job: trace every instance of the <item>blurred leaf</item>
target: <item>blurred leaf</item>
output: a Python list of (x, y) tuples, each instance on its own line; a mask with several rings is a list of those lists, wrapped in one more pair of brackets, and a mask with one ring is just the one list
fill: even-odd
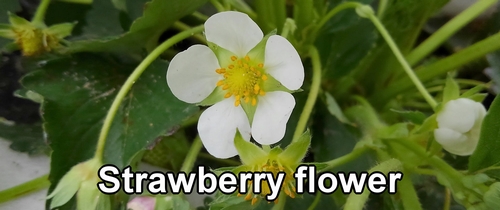
[[(68, 58), (62, 58), (50, 61), (38, 71), (32, 72), (23, 78), (22, 83), (27, 89), (34, 91), (45, 97), (42, 106), (42, 115), (45, 121), (44, 125), (52, 150), (50, 179), (54, 187), (58, 181), (73, 165), (86, 160), (93, 156), (98, 136), (107, 112), (116, 94), (126, 78), (135, 65), (128, 65), (118, 64), (113, 60), (89, 54), (78, 54)], [(158, 136), (175, 131), (183, 120), (198, 110), (198, 108), (180, 101), (171, 93), (164, 79), (168, 63), (158, 60), (153, 62), (134, 85), (120, 107), (109, 132), (105, 149), (104, 162), (113, 164), (120, 168), (128, 165), (134, 156), (153, 142)]]
[(15, 151), (26, 153), (33, 155), (45, 153), (49, 151), (50, 149), (44, 140), (43, 135), (43, 130), (40, 124), (31, 125), (21, 124), (7, 123), (0, 118), (0, 137), (7, 140), (11, 142), (10, 148)]
[(143, 16), (134, 21), (131, 26), (129, 31), (121, 35), (102, 39), (83, 40), (72, 43), (68, 50), (73, 53), (82, 51), (103, 52), (120, 52), (137, 51), (144, 47), (151, 47), (156, 45), (161, 34), (176, 21), (180, 18), (195, 11), (200, 6), (204, 4), (207, 0), (168, 1), (162, 0), (154, 0), (145, 4), (145, 8)]
[(184, 131), (182, 129), (181, 132), (177, 132), (170, 136), (161, 137), (155, 140), (155, 144), (153, 149), (146, 151), (143, 158), (144, 161), (153, 165), (157, 166), (171, 170), (176, 171), (180, 170), (185, 157), (190, 147), (190, 145)]
[(334, 210), (341, 209), (335, 203), (333, 199), (329, 195), (318, 192), (318, 193), (314, 194), (304, 193), (301, 198), (296, 198), (292, 199), (288, 197), (287, 196), (287, 201), (285, 207), (285, 209), (290, 210), (299, 210), (308, 209), (314, 201), (317, 196), (321, 196), (319, 202), (314, 209), (327, 209)]
[(390, 110), (399, 114), (405, 119), (415, 124), (420, 125), (426, 120), (427, 116), (423, 113), (419, 111), (412, 111), (398, 110), (392, 109)]
[(388, 139), (392, 139), (408, 137), (409, 132), (408, 130), (407, 123), (399, 123), (386, 127), (384, 127), (378, 130), (377, 137), (378, 138)]
[[(335, 117), (329, 114), (324, 114), (327, 112), (325, 107), (321, 104), (316, 106), (317, 108), (314, 117), (313, 125), (311, 127), (313, 139), (312, 142), (311, 150), (314, 154), (314, 162), (323, 162), (331, 160), (347, 154), (352, 151), (359, 139), (353, 134), (351, 132), (348, 125), (344, 125)], [(372, 165), (373, 161), (369, 155), (364, 155), (346, 165), (333, 169), (333, 171), (361, 171), (369, 169)]]
[[(243, 195), (238, 197), (235, 195), (226, 195), (221, 193), (217, 193), (216, 197), (210, 204), (210, 210), (215, 210), (230, 209), (235, 206), (238, 205), (239, 209), (245, 209), (240, 207), (244, 206), (250, 206), (250, 202), (246, 202)], [(237, 208), (233, 208), (231, 209), (236, 209)], [(249, 208), (244, 208), (247, 209)]]
[(121, 34), (125, 32), (121, 26), (119, 16), (120, 11), (114, 7), (110, 0), (97, 0), (92, 2), (92, 8), (86, 13), (84, 25), (82, 29), (82, 36), (78, 37), (78, 40), (87, 39), (97, 39), (107, 37), (116, 36)]
[(500, 51), (498, 51), (487, 55), (487, 59), (490, 65), (490, 68), (485, 69), (485, 73), (493, 82), (491, 89), (497, 94), (499, 94), (500, 92)]
[[(480, 138), (476, 149), (469, 159), (469, 171), (474, 172), (479, 170), (486, 169), (493, 166), (500, 166), (500, 157), (497, 152), (500, 151), (500, 98), (498, 95), (492, 103), (484, 120), (482, 125)], [(500, 179), (500, 170), (489, 170), (485, 172), (488, 175)]]

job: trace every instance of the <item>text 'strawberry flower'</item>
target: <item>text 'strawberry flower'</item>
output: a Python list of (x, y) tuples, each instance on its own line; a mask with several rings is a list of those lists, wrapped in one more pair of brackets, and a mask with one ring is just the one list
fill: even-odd
[(291, 92), (300, 88), (304, 78), (304, 70), (299, 55), (289, 41), (279, 35), (269, 35), (265, 36), (256, 24), (244, 13), (230, 11), (216, 14), (210, 17), (205, 24), (205, 34), (209, 47), (201, 45), (195, 45), (178, 54), (172, 59), (167, 72), (167, 82), (174, 95), (181, 100), (190, 103), (197, 103), (201, 105), (213, 105), (203, 112), (199, 120), (198, 129), (200, 137), (209, 153), (218, 158), (229, 158), (237, 154), (233, 141), (236, 131), (239, 130), (245, 140), (250, 140), (250, 135), (260, 144), (269, 145), (277, 142), (283, 138), (287, 122), (295, 105), (295, 101)]
[(444, 149), (453, 154), (464, 156), (471, 155), (475, 150), (479, 140), (482, 122), (486, 114), (486, 110), (482, 104), (466, 98), (458, 98), (460, 99), (451, 100), (446, 103), (441, 111), (437, 113), (437, 118), (438, 128), (434, 130), (434, 136), (437, 142), (441, 144)]
[(0, 37), (12, 39), (22, 52), (24, 56), (35, 56), (45, 52), (50, 52), (60, 47), (59, 41), (71, 34), (74, 24), (75, 23), (67, 23), (57, 24), (47, 28), (44, 24), (38, 25), (30, 22), (23, 18), (16, 16), (15, 14), (9, 13), (9, 17), (10, 25), (0, 24)]
[[(279, 172), (286, 173), (280, 190), (291, 198), (296, 198), (296, 181), (293, 175), (296, 169), (300, 164), (302, 160), (305, 156), (310, 145), (311, 136), (308, 130), (295, 142), (293, 142), (283, 150), (279, 146), (273, 148), (269, 151), (262, 150), (261, 148), (250, 142), (245, 141), (238, 132), (234, 141), (243, 165), (232, 170), (233, 174), (238, 174), (241, 172), (271, 172), (274, 176), (276, 178)], [(261, 194), (256, 194), (252, 193), (253, 183), (248, 183), (246, 193), (245, 200), (251, 201), (252, 205), (256, 203), (261, 198), (271, 194), (271, 190), (267, 181), (261, 181)], [(273, 201), (277, 203), (278, 199)], [(244, 195), (238, 194), (239, 197)]]

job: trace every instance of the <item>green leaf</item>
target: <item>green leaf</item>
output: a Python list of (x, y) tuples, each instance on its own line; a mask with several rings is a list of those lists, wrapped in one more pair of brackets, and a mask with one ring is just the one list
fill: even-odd
[(490, 65), (490, 68), (485, 69), (485, 74), (488, 75), (493, 82), (492, 89), (496, 94), (500, 93), (500, 52), (498, 51), (487, 55), (487, 59)]
[[(494, 100), (490, 107), (486, 116), (483, 121), (479, 142), (476, 149), (469, 159), (469, 171), (474, 172), (479, 170), (488, 168), (494, 166), (500, 166), (500, 157), (497, 152), (500, 151), (500, 119), (500, 98), (498, 95)], [(487, 174), (500, 180), (500, 170), (490, 170), (485, 172)]]
[(489, 208), (492, 209), (500, 209), (500, 182), (495, 182), (497, 183), (492, 184), (489, 189), (484, 195), (484, 201)]
[(427, 117), (425, 114), (419, 111), (413, 111), (399, 110), (391, 109), (391, 111), (401, 114), (402, 117), (407, 120), (415, 124), (419, 125), (423, 124)]
[(420, 127), (418, 128), (417, 133), (423, 133), (432, 131), (438, 127), (436, 119), (437, 115), (435, 114), (434, 114), (425, 119), (424, 121)]
[(455, 80), (449, 75), (448, 75), (445, 86), (443, 92), (443, 99), (442, 104), (444, 104), (447, 102), (458, 98), (460, 94), (460, 88)]
[(262, 160), (260, 159), (267, 157), (267, 153), (263, 151), (260, 147), (248, 141), (244, 140), (239, 131), (237, 131), (236, 134), (234, 141), (236, 149), (237, 149), (239, 156), (243, 164), (248, 165), (252, 165), (256, 163), (254, 162), (262, 162)]
[(210, 204), (210, 210), (217, 210), (228, 209), (232, 206), (238, 205), (239, 204), (246, 203), (250, 206), (250, 202), (245, 202), (244, 196), (236, 197), (238, 196), (232, 195), (227, 195), (220, 193), (216, 196), (216, 198)]
[[(372, 23), (367, 20), (359, 20), (357, 23), (343, 30), (330, 33), (327, 28), (317, 38), (315, 45), (320, 53), (323, 64), (325, 70), (323, 74), (325, 78), (336, 79), (346, 75), (360, 64), (361, 59), (366, 56), (373, 47), (377, 37), (376, 31)], [(352, 16), (357, 16), (353, 11)]]
[(50, 26), (47, 30), (51, 33), (55, 35), (59, 38), (63, 38), (67, 36), (71, 35), (73, 29), (76, 24), (77, 23), (60, 23), (62, 24), (57, 24)]
[[(22, 84), (28, 89), (41, 94), (44, 98), (42, 109), (45, 130), (52, 149), (50, 179), (53, 185), (74, 165), (92, 157), (103, 121), (110, 106), (121, 86), (130, 72), (137, 65), (120, 65), (113, 60), (89, 54), (78, 54), (68, 58), (62, 58), (49, 61), (37, 71), (30, 73), (22, 79)], [(136, 154), (150, 145), (160, 135), (174, 132), (182, 121), (196, 112), (198, 108), (180, 101), (170, 92), (164, 78), (167, 67), (167, 62), (158, 60), (153, 62), (134, 85), (120, 107), (109, 132), (105, 148), (104, 163), (113, 164), (120, 168), (126, 166)]]
[(12, 142), (10, 148), (15, 151), (27, 153), (30, 155), (42, 154), (43, 153), (48, 153), (49, 148), (43, 137), (43, 130), (40, 124), (29, 125), (25, 124), (16, 124), (4, 120), (0, 117), (0, 137), (7, 140)]
[(103, 39), (99, 38), (99, 39), (84, 40), (72, 43), (68, 51), (71, 53), (84, 51), (101, 52), (117, 52), (138, 51), (145, 47), (150, 48), (156, 45), (161, 34), (176, 21), (182, 17), (193, 12), (200, 6), (204, 4), (207, 0), (168, 1), (162, 0), (153, 0), (145, 5), (143, 16), (134, 21), (131, 26), (129, 31), (118, 36), (110, 37)]

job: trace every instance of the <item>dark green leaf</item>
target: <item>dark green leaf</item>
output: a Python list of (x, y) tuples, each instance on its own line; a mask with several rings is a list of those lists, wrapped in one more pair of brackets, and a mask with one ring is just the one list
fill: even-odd
[(497, 52), (487, 55), (487, 59), (490, 65), (490, 68), (485, 69), (485, 74), (488, 75), (493, 82), (492, 89), (496, 94), (500, 93), (500, 51), (497, 51)]
[(100, 39), (84, 40), (72, 43), (69, 49), (70, 52), (90, 51), (95, 52), (120, 52), (137, 51), (144, 47), (152, 47), (156, 45), (161, 34), (176, 21), (180, 18), (191, 13), (206, 2), (206, 0), (173, 1), (158, 0), (153, 0), (145, 5), (144, 15), (133, 22), (128, 32), (124, 34), (104, 39)]
[(2, 122), (2, 119), (0, 117), (0, 137), (12, 142), (10, 148), (14, 150), (19, 152), (23, 152), (27, 153), (31, 155), (45, 153), (49, 151), (49, 148), (43, 137), (43, 130), (41, 124), (29, 125), (21, 124), (17, 124)]
[[(74, 165), (88, 159), (93, 155), (103, 120), (115, 96), (128, 74), (136, 65), (119, 65), (113, 60), (86, 54), (82, 54), (50, 61), (38, 71), (29, 74), (21, 81), (25, 87), (44, 96), (44, 102), (42, 106), (42, 115), (45, 122), (44, 127), (53, 151), (51, 158), (51, 168), (50, 179), (54, 186), (63, 175)], [(111, 127), (107, 140), (105, 149), (104, 162), (113, 164), (120, 168), (128, 164), (135, 155), (149, 145), (160, 135), (174, 132), (185, 118), (196, 112), (198, 108), (179, 101), (169, 90), (164, 78), (168, 63), (158, 60), (153, 62), (134, 85), (120, 107)]]
[[(497, 152), (500, 151), (500, 98), (498, 95), (492, 103), (484, 120), (482, 125), (480, 138), (476, 149), (469, 159), (469, 170), (473, 172), (484, 169), (494, 166), (500, 166), (500, 157)], [(500, 180), (500, 170), (490, 170), (485, 172), (487, 174)]]

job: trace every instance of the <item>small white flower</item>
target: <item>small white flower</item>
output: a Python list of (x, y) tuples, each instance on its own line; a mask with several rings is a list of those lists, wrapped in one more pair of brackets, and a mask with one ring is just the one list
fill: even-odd
[(167, 72), (167, 82), (174, 95), (181, 100), (190, 103), (199, 103), (215, 95), (217, 99), (212, 106), (202, 113), (198, 125), (198, 130), (202, 141), (209, 153), (218, 158), (228, 158), (238, 154), (233, 142), (237, 128), (247, 142), (252, 135), (255, 140), (261, 144), (269, 145), (277, 142), (283, 138), (287, 122), (295, 105), (295, 101), (289, 90), (296, 90), (301, 87), (304, 77), (304, 70), (299, 55), (289, 41), (275, 34), (265, 38), (259, 27), (244, 13), (230, 11), (216, 14), (210, 17), (205, 24), (205, 34), (211, 48), (203, 45), (195, 45), (178, 54), (172, 59)]
[(482, 122), (486, 114), (486, 110), (482, 104), (466, 98), (460, 98), (458, 99), (449, 101), (437, 115), (438, 129), (434, 129), (434, 135), (437, 142), (441, 144), (444, 149), (451, 153), (462, 156), (471, 155), (475, 150), (479, 140)]

